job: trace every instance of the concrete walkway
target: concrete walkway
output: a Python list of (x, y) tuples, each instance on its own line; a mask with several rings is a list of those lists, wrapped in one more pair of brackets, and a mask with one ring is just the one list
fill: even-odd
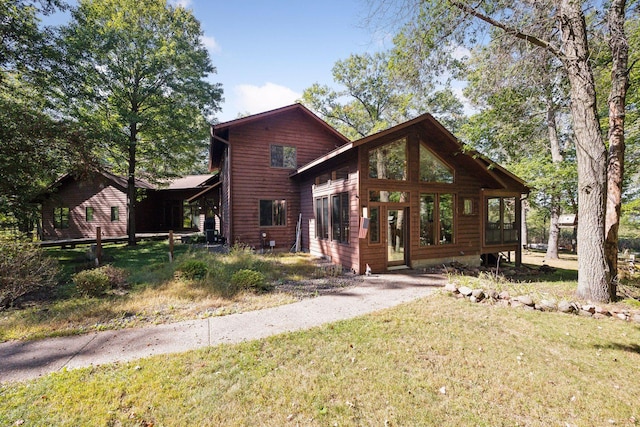
[(285, 332), (310, 328), (322, 324), (350, 318), (376, 311), (429, 295), (445, 283), (443, 276), (406, 271), (365, 277), (363, 282), (358, 286), (347, 288), (340, 292), (304, 300), (287, 305), (262, 310), (136, 329), (127, 329), (92, 333), (83, 335), (31, 341), (16, 341), (0, 343), (0, 382), (19, 381), (31, 379), (57, 371), (116, 362), (123, 362), (156, 355), (182, 352), (223, 343), (233, 343), (261, 338)]

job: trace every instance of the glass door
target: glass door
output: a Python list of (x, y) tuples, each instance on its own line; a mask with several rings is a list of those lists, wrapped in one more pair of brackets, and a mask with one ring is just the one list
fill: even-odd
[(387, 266), (389, 267), (406, 265), (407, 254), (405, 248), (407, 241), (407, 232), (408, 226), (407, 222), (409, 218), (408, 213), (408, 208), (402, 208), (398, 209), (387, 209)]

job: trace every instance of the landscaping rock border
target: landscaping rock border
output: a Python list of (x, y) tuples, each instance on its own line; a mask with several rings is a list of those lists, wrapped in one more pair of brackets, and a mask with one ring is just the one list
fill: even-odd
[(509, 292), (505, 291), (499, 292), (495, 290), (487, 290), (480, 288), (472, 289), (466, 286), (459, 287), (455, 284), (450, 282), (444, 286), (444, 291), (459, 298), (467, 300), (474, 303), (481, 303), (494, 304), (500, 306), (542, 311), (543, 312), (557, 312), (571, 314), (599, 319), (606, 318), (616, 319), (640, 324), (640, 310), (623, 309), (606, 307), (589, 303), (582, 304), (578, 302), (564, 300), (558, 301), (551, 299), (541, 299), (537, 301), (529, 294), (511, 296)]

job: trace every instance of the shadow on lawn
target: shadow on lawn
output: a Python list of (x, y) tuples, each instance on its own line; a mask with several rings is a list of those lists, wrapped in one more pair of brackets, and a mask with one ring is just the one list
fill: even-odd
[(640, 354), (640, 344), (625, 344), (615, 343), (611, 343), (607, 345), (595, 345), (594, 347), (597, 349), (615, 350), (619, 350), (633, 353)]

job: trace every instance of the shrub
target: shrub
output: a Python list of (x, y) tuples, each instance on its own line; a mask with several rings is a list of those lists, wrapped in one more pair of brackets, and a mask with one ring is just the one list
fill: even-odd
[(10, 306), (20, 297), (40, 289), (56, 286), (57, 282), (57, 275), (59, 271), (57, 260), (46, 256), (42, 249), (31, 243), (25, 243), (6, 238), (0, 237), (0, 309)]
[(73, 281), (80, 292), (85, 295), (94, 296), (98, 296), (110, 289), (117, 288), (124, 288), (127, 284), (127, 272), (123, 269), (109, 265), (105, 265), (98, 268), (83, 270), (73, 276)]
[(103, 268), (97, 268), (95, 269), (85, 270), (78, 273), (73, 276), (73, 281), (80, 292), (85, 295), (90, 296), (99, 296), (106, 292), (109, 287), (109, 277)]
[(193, 280), (194, 279), (203, 279), (207, 274), (208, 270), (208, 266), (206, 262), (200, 260), (192, 259), (183, 261), (178, 267), (177, 270), (181, 272), (185, 278)]
[(128, 285), (127, 280), (128, 274), (126, 270), (110, 265), (104, 265), (98, 269), (101, 270), (105, 273), (108, 278), (109, 282), (109, 287), (113, 289), (118, 288), (123, 288)]
[(232, 275), (231, 280), (231, 284), (239, 289), (251, 289), (255, 290), (262, 291), (268, 290), (268, 286), (266, 283), (265, 277), (262, 273), (252, 270), (246, 269), (242, 269), (237, 271)]

